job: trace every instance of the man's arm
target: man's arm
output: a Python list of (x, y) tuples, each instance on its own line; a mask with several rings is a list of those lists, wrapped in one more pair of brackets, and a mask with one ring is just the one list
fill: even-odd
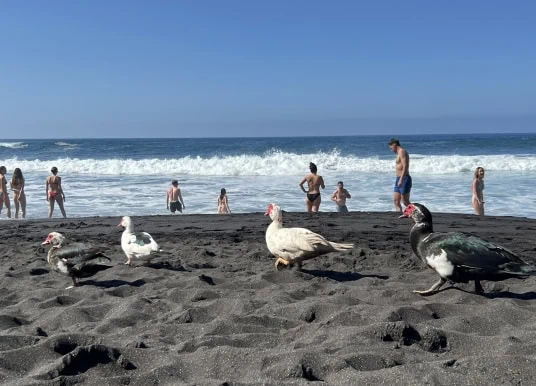
[(351, 196), (347, 189), (345, 189), (346, 198), (350, 199), (351, 197)]
[(402, 166), (401, 175), (399, 179), (398, 185), (399, 187), (402, 185), (403, 181), (403, 177), (407, 175), (407, 161), (408, 155), (406, 151), (404, 150), (402, 150), (400, 155), (400, 161)]
[(170, 192), (169, 188), (166, 192), (166, 208), (169, 209), (169, 200)]
[(179, 199), (182, 205), (182, 208), (185, 209), (185, 207), (181, 192), (180, 188), (179, 190), (178, 188), (178, 193)]
[(337, 199), (337, 190), (335, 190), (332, 195), (331, 198), (332, 201), (336, 201)]

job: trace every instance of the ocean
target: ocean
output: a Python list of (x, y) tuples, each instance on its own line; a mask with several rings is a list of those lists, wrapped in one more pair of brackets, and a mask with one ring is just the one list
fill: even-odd
[[(269, 202), (277, 202), (285, 211), (304, 211), (304, 195), (297, 184), (308, 171), (309, 162), (315, 162), (326, 183), (320, 211), (336, 211), (330, 197), (340, 179), (353, 196), (348, 202), (349, 211), (389, 211), (393, 209), (392, 198), (394, 179), (394, 155), (387, 146), (389, 136), (246, 138), (90, 139), (0, 140), (0, 164), (7, 167), (8, 182), (15, 167), (21, 168), (26, 180), (27, 218), (43, 218), (48, 215), (44, 181), (52, 166), (58, 167), (66, 197), (67, 217), (143, 215), (163, 215), (168, 213), (165, 205), (166, 191), (172, 179), (178, 179), (186, 206), (184, 214), (215, 213), (217, 197), (222, 187), (227, 189), (230, 209), (235, 213), (263, 212)], [(410, 155), (410, 173), (413, 178), (412, 201), (424, 204), (433, 212), (473, 213), (471, 206), (471, 185), (474, 169), (479, 165), (486, 169), (484, 196), (486, 214), (536, 218), (534, 195), (536, 176), (536, 134), (410, 135), (397, 136)], [(61, 215), (56, 207), (54, 217)], [(5, 220), (5, 208), (0, 218)]]

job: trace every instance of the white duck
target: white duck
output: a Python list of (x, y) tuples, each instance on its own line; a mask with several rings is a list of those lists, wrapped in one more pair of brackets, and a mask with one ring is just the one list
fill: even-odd
[(47, 256), (47, 260), (52, 270), (62, 273), (71, 277), (73, 285), (66, 288), (66, 290), (79, 285), (78, 279), (92, 276), (98, 272), (112, 267), (110, 264), (111, 260), (101, 252), (101, 249), (94, 247), (90, 247), (83, 244), (75, 244), (64, 247), (63, 244), (66, 238), (60, 233), (52, 231), (41, 245), (51, 245)]
[(148, 257), (153, 253), (161, 251), (159, 246), (149, 233), (143, 232), (134, 233), (131, 217), (125, 216), (118, 225), (118, 227), (124, 227), (125, 229), (122, 234), (121, 239), (121, 246), (127, 258), (125, 264), (130, 265), (132, 262), (132, 258), (141, 258)]
[(271, 217), (272, 222), (268, 227), (266, 233), (266, 243), (269, 250), (276, 258), (275, 266), (278, 270), (280, 264), (287, 266), (296, 264), (301, 268), (301, 262), (330, 252), (349, 250), (353, 248), (354, 244), (348, 244), (334, 243), (327, 240), (322, 236), (304, 228), (283, 228), (283, 218), (281, 208), (274, 203), (270, 203), (265, 214)]

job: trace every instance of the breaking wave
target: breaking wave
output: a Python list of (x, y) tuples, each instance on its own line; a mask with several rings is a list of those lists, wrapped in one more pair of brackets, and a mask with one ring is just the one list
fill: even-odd
[[(320, 174), (353, 173), (392, 173), (394, 161), (393, 157), (385, 158), (374, 157), (364, 158), (353, 156), (342, 156), (336, 151), (327, 153), (321, 152), (310, 154), (297, 154), (278, 151), (273, 151), (260, 155), (247, 155), (212, 157), (185, 157), (170, 159), (162, 159), (154, 158), (137, 160), (129, 159), (96, 159), (62, 158), (44, 161), (39, 159), (31, 160), (12, 159), (4, 160), (4, 164), (10, 168), (19, 167), (24, 171), (48, 171), (51, 166), (57, 166), (61, 173), (100, 175), (173, 175), (177, 174), (207, 176), (269, 176), (302, 175), (308, 171), (308, 164), (312, 161), (316, 163)], [(434, 156), (412, 155), (410, 169), (413, 174), (453, 174), (473, 171), (479, 165), (488, 170), (503, 171), (536, 171), (536, 156), (503, 155), (461, 156), (456, 155), (442, 156)]]

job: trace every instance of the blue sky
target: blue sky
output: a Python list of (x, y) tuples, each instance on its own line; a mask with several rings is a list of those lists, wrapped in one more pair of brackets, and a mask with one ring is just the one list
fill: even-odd
[(3, 138), (129, 137), (171, 137), (374, 134), (380, 133), (535, 132), (536, 124), (536, 2), (528, 1), (283, 1), (53, 1), (20, 2), (15, 0), (3, 2), (0, 14), (0, 123)]

